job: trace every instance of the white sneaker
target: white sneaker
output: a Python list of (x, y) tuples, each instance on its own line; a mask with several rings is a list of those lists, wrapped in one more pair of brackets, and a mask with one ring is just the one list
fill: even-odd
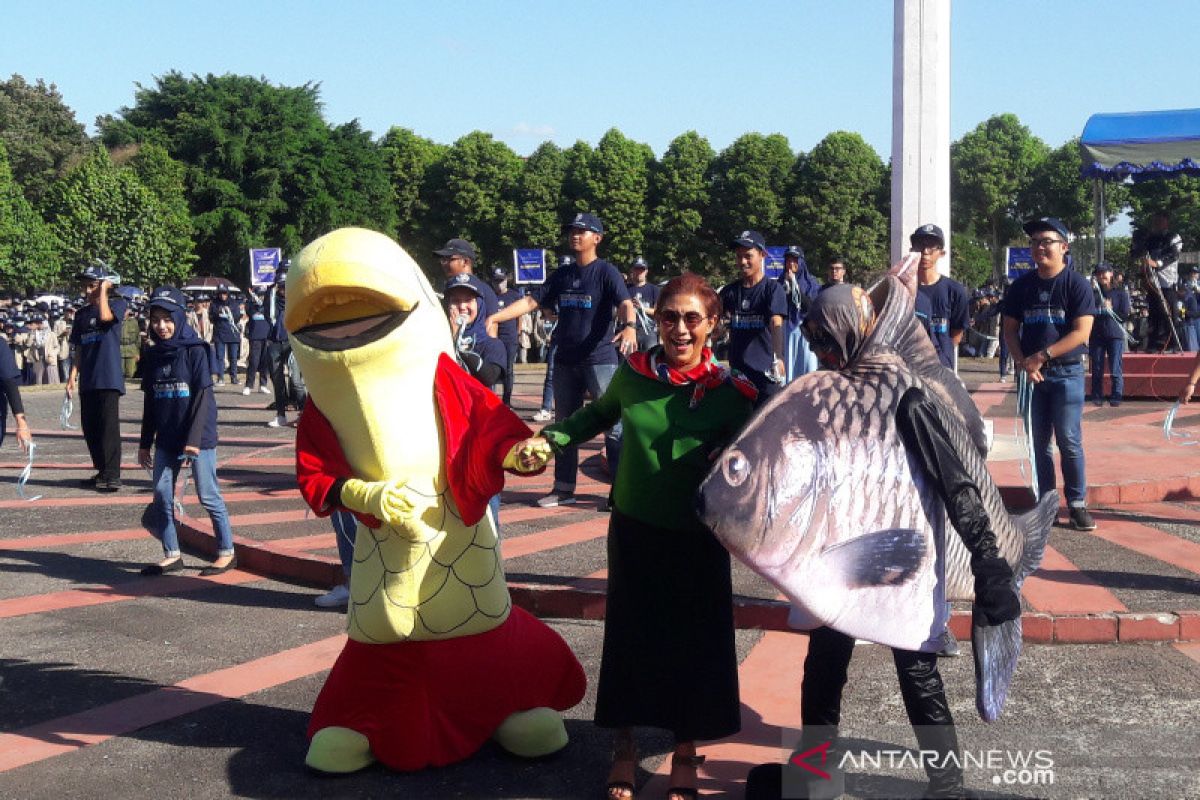
[(252, 390), (249, 386), (246, 386), (242, 391), (242, 396), (246, 396), (250, 395)]
[(260, 393), (265, 394), (270, 394), (273, 392), (266, 386), (260, 386), (259, 389)]
[(219, 380), (216, 385), (220, 387), (224, 387), (227, 383), (223, 380)]
[(339, 584), (328, 592), (315, 598), (314, 602), (316, 606), (324, 608), (331, 608), (343, 606), (347, 606), (349, 599), (349, 591), (347, 586), (343, 584)]
[(541, 409), (533, 415), (532, 420), (538, 422), (546, 422), (553, 419), (553, 412), (545, 409)]
[(277, 415), (275, 419), (267, 423), (267, 427), (274, 428), (282, 427), (287, 425), (287, 419), (285, 415)]

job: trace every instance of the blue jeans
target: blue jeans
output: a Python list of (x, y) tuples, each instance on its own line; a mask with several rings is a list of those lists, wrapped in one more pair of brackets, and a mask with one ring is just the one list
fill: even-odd
[(225, 364), (227, 358), (229, 365), (228, 370), (232, 383), (236, 384), (238, 380), (238, 361), (240, 357), (240, 341), (232, 342), (225, 342), (213, 341), (216, 358), (218, 379), (225, 374)]
[(1182, 325), (1182, 331), (1184, 338), (1184, 349), (1190, 352), (1195, 352), (1200, 349), (1200, 318), (1185, 321)]
[(557, 346), (552, 344), (546, 349), (545, 362), (547, 366), (543, 389), (543, 395), (540, 410), (552, 411), (554, 406), (553, 380), (557, 350)]
[(1122, 362), (1126, 342), (1122, 339), (1103, 339), (1089, 344), (1089, 358), (1091, 366), (1091, 395), (1094, 401), (1103, 399), (1103, 378), (1105, 371), (1105, 362), (1107, 358), (1112, 377), (1111, 398), (1118, 400), (1123, 399), (1123, 369)]
[[(172, 558), (180, 555), (180, 551), (174, 513), (175, 484), (182, 466), (177, 454), (171, 454), (156, 446), (154, 453), (153, 476), (154, 497), (144, 522), (153, 536), (161, 541), (165, 557)], [(226, 556), (235, 553), (227, 509), (219, 488), (216, 473), (216, 448), (202, 450), (192, 460), (192, 475), (196, 492), (201, 504), (209, 515), (218, 544), (218, 556)]]
[(795, 379), (816, 370), (818, 365), (816, 356), (812, 351), (806, 337), (803, 332), (802, 323), (793, 324), (789, 322), (786, 327), (785, 339), (786, 347), (786, 382), (790, 383)]
[(1033, 446), (1037, 469), (1040, 497), (1056, 487), (1051, 433), (1060, 453), (1065, 494), (1069, 507), (1085, 506), (1086, 490), (1085, 463), (1081, 428), (1084, 393), (1083, 364), (1068, 365), (1042, 369), (1044, 380), (1034, 386), (1031, 404)]
[[(606, 390), (617, 368), (615, 364), (588, 365), (566, 364), (560, 362), (554, 365), (553, 386), (556, 422), (564, 420), (582, 407), (585, 392), (589, 392), (595, 400)], [(578, 447), (572, 447), (565, 450), (555, 458), (554, 473), (554, 491), (574, 493), (578, 463)], [(620, 422), (604, 433), (606, 452), (610, 474), (615, 476), (619, 459), (622, 430)]]
[(340, 562), (341, 562), (344, 574), (348, 580), (351, 573), (356, 536), (357, 520), (349, 511), (336, 511), (331, 514), (330, 519), (335, 534)]

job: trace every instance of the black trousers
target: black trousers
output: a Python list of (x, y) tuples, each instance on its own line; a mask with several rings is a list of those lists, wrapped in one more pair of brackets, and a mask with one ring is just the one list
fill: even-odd
[[(1171, 318), (1163, 308), (1163, 304), (1156, 291), (1150, 290), (1148, 298), (1150, 331), (1147, 346), (1148, 352), (1155, 353), (1170, 350), (1176, 345), (1171, 332)], [(1161, 288), (1162, 295), (1169, 309), (1175, 309), (1178, 301), (1177, 292), (1174, 287)]]
[(506, 351), (507, 361), (503, 381), (502, 399), (505, 404), (511, 406), (512, 395), (514, 386), (514, 367), (519, 349), (519, 343), (504, 341), (503, 343)]
[(121, 473), (121, 448), (119, 422), (119, 406), (120, 392), (116, 390), (80, 391), (80, 410), (82, 430), (93, 465), (98, 473), (98, 479), (104, 481), (120, 480)]
[(217, 374), (219, 378), (226, 372), (226, 361), (228, 361), (228, 373), (233, 384), (238, 384), (238, 364), (241, 346), (240, 341), (229, 342), (213, 341), (213, 347), (216, 355), (217, 365)]
[(246, 385), (253, 383), (257, 375), (258, 386), (265, 386), (270, 379), (270, 364), (266, 354), (267, 340), (249, 340), (249, 351), (246, 376)]
[(276, 416), (284, 416), (289, 400), (289, 396), (285, 370), (291, 351), (290, 342), (267, 341), (267, 356), (268, 356), (276, 406)]

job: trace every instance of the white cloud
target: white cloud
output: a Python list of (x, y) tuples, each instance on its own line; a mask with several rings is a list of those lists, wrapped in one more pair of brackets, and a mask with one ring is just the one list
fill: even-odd
[(516, 124), (510, 131), (511, 135), (519, 136), (545, 138), (550, 138), (556, 136), (556, 130), (553, 126), (545, 124), (534, 125), (523, 121)]

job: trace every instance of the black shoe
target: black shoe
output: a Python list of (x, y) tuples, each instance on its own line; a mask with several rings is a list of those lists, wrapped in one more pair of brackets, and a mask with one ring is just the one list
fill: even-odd
[(144, 576), (159, 576), (168, 573), (179, 571), (186, 568), (181, 556), (177, 558), (165, 565), (154, 564), (146, 566), (140, 570), (140, 574)]
[(236, 568), (237, 566), (237, 559), (235, 554), (228, 564), (222, 567), (209, 566), (200, 570), (199, 575), (203, 577), (208, 577), (222, 574)]
[(79, 484), (82, 488), (89, 489), (95, 489), (100, 478), (99, 474), (80, 480)]
[(1081, 506), (1069, 508), (1069, 516), (1071, 527), (1077, 530), (1084, 531), (1091, 531), (1096, 529), (1097, 525), (1092, 517), (1086, 508)]
[(100, 479), (95, 482), (95, 487), (96, 491), (104, 493), (114, 493), (120, 490), (122, 485), (120, 479), (114, 479), (108, 480)]
[(1109, 398), (1109, 402), (1110, 406), (1115, 407), (1119, 407), (1122, 403), (1122, 397), (1114, 396)]

